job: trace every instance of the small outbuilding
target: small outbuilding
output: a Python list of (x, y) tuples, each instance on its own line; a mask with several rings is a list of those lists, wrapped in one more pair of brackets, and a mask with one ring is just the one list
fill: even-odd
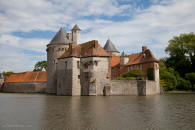
[(46, 86), (47, 76), (45, 75), (47, 75), (45, 71), (39, 71), (35, 72), (29, 72), (15, 73), (5, 78), (4, 84), (2, 88), (2, 92), (6, 92), (21, 93), (45, 93), (47, 84)]

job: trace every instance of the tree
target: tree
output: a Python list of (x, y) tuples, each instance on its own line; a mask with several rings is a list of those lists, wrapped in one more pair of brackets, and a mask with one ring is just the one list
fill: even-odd
[(15, 72), (9, 71), (5, 72), (4, 70), (3, 73), (4, 78), (5, 77), (9, 76)]
[(190, 81), (192, 86), (192, 90), (195, 90), (194, 86), (195, 88), (195, 73), (187, 73), (186, 75), (185, 73), (185, 78)]
[(143, 75), (141, 70), (137, 69), (133, 69), (129, 71), (123, 74), (122, 73), (122, 77), (126, 78), (127, 77), (135, 77), (137, 79), (143, 79)]
[(184, 77), (185, 74), (191, 72), (195, 72), (195, 67), (192, 66), (195, 66), (195, 35), (194, 33), (190, 33), (188, 34), (181, 34), (180, 36), (176, 36), (172, 38), (174, 39), (169, 40), (169, 44), (165, 51), (170, 55), (170, 57), (166, 59), (166, 63), (167, 67), (170, 67), (179, 72), (180, 75)]
[(148, 80), (154, 80), (154, 68), (148, 68), (147, 70), (147, 74)]
[(39, 61), (35, 64), (33, 72), (34, 71), (40, 71), (47, 70), (47, 61)]
[(165, 66), (164, 62), (159, 62), (160, 70), (160, 77), (163, 88), (165, 91), (172, 90), (176, 89), (177, 81), (175, 76), (173, 72), (174, 69), (171, 68), (167, 69), (166, 64)]

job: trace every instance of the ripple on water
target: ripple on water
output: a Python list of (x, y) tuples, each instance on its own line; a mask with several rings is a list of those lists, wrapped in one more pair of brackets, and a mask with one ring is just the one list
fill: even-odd
[(63, 128), (72, 129), (117, 129), (169, 129), (195, 129), (195, 94), (170, 94), (158, 96), (136, 97), (138, 96), (111, 96), (105, 97), (101, 96), (97, 96), (88, 97), (90, 96), (75, 97), (61, 96), (59, 97), (55, 96), (39, 95), (17, 94), (0, 94), (0, 129), (10, 128), (14, 129), (18, 127), (26, 128), (39, 129), (43, 128), (48, 129), (65, 129)]

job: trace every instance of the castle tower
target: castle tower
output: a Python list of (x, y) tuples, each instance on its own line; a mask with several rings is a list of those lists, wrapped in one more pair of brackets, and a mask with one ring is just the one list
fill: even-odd
[(123, 51), (120, 57), (120, 64), (123, 65), (127, 64), (129, 60), (129, 56)]
[(109, 55), (112, 56), (119, 56), (120, 54), (118, 50), (116, 49), (114, 45), (110, 39), (109, 38), (106, 42), (105, 47), (104, 45), (104, 50), (106, 50)]
[(71, 32), (72, 30), (72, 40), (75, 44), (79, 44), (80, 42), (80, 33), (81, 29), (79, 28), (77, 24), (72, 28)]
[(47, 46), (47, 50), (46, 48), (47, 54), (47, 85), (47, 93), (55, 94), (57, 90), (57, 83), (56, 72), (57, 58), (61, 56), (69, 47), (69, 43), (73, 42), (69, 40), (68, 40), (66, 35), (67, 35), (66, 31), (62, 28), (60, 28), (60, 29), (54, 37)]
[(80, 58), (77, 56), (76, 56), (78, 49), (79, 46), (75, 45), (77, 44), (71, 44), (68, 51), (67, 51), (57, 60), (59, 61), (57, 65), (57, 95), (64, 95), (68, 96), (72, 95), (73, 96), (77, 95), (77, 96), (81, 94), (80, 79)]

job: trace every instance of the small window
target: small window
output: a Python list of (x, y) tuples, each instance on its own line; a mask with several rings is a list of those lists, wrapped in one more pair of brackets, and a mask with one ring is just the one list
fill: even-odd
[(65, 69), (67, 69), (67, 61), (65, 61)]
[(94, 62), (97, 67), (98, 63), (98, 62), (96, 61)]
[(55, 64), (55, 60), (53, 60), (53, 64)]
[(80, 79), (80, 75), (78, 75), (78, 79)]
[(62, 51), (64, 51), (64, 48), (62, 48)]
[(77, 61), (77, 66), (78, 70), (80, 67), (80, 63), (81, 62)]
[(88, 65), (86, 64), (84, 64), (85, 69), (89, 68), (88, 67)]
[(142, 69), (142, 65), (140, 63), (139, 68), (141, 71)]
[(88, 81), (89, 77), (89, 72), (85, 72), (85, 80)]

